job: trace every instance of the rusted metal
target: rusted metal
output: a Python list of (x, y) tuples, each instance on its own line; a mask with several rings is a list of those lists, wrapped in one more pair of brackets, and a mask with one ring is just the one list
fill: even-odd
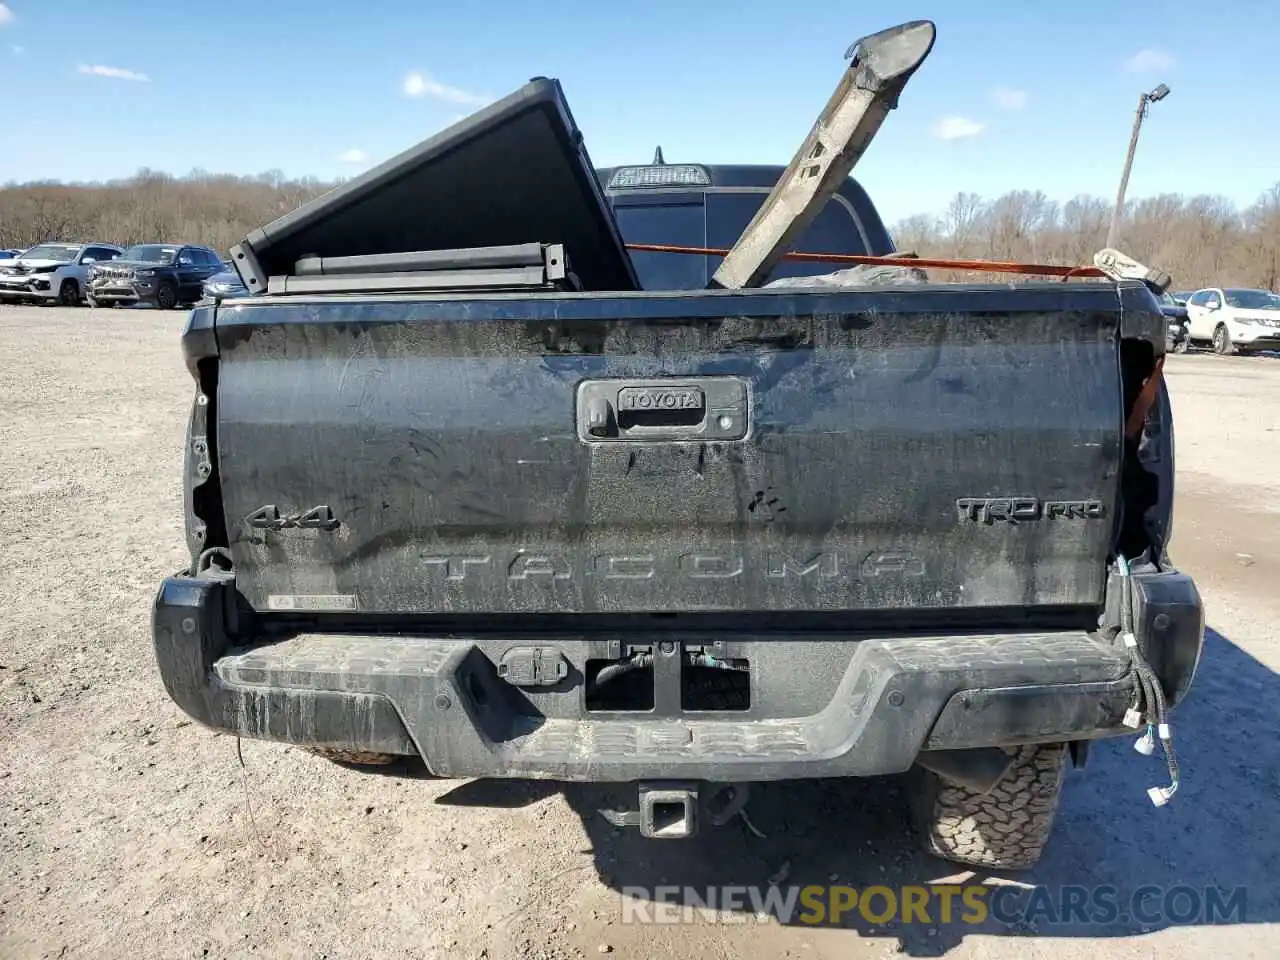
[(889, 111), (896, 107), (900, 92), (933, 48), (936, 32), (933, 22), (922, 20), (904, 23), (858, 40), (845, 54), (851, 61), (822, 113), (785, 171), (757, 213), (719, 267), (712, 280), (713, 287), (736, 288), (759, 286), (781, 259), (787, 247), (803, 233), (867, 149)]

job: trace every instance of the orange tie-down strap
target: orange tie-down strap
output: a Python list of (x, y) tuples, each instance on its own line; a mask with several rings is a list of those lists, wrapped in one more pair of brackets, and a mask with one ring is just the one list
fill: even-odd
[[(1102, 270), (1091, 266), (1069, 266), (986, 260), (927, 258), (900, 256), (873, 256), (819, 253), (789, 252), (783, 254), (783, 259), (838, 264), (933, 268), (1033, 275), (1059, 276), (1065, 280), (1075, 277), (1102, 278), (1108, 276)], [(694, 247), (635, 243), (626, 243), (626, 248), (630, 250), (663, 253), (724, 256), (730, 251), (724, 248)]]
[(1132, 440), (1138, 437), (1144, 427), (1147, 416), (1156, 399), (1162, 377), (1162, 373), (1165, 359), (1163, 355), (1156, 359), (1152, 372), (1145, 382), (1134, 402), (1126, 424), (1125, 431), (1126, 437)]

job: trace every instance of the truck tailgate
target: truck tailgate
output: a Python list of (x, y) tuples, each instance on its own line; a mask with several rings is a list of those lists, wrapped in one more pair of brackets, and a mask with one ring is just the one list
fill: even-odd
[(1104, 283), (994, 287), (486, 297), (263, 299), (221, 304), (212, 320), (217, 346), (212, 442), (227, 535), (241, 593), (255, 609), (388, 614), (464, 614), (701, 611), (863, 611), (1099, 605), (1117, 514), (1123, 419), (1118, 291)]

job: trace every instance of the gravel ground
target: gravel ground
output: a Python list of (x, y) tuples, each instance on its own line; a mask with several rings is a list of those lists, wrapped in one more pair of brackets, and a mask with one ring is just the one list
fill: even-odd
[(625, 924), (619, 890), (628, 885), (764, 884), (783, 871), (792, 883), (906, 884), (957, 876), (955, 868), (915, 852), (896, 781), (813, 782), (756, 789), (749, 812), (763, 839), (736, 824), (683, 844), (664, 845), (613, 832), (591, 811), (607, 804), (609, 791), (539, 785), (425, 780), (406, 767), (384, 776), (351, 772), (289, 747), (245, 741), (240, 762), (234, 740), (189, 724), (161, 689), (149, 643), (149, 603), (158, 580), (183, 564), (179, 451), (192, 387), (177, 353), (182, 314), (0, 307), (0, 797), (0, 957), (516, 957), (552, 960), (590, 955), (839, 958), (889, 955), (1007, 958), (1067, 956), (1084, 949), (1102, 958), (1272, 957), (1280, 912), (1275, 870), (1280, 844), (1273, 828), (1280, 810), (1280, 648), (1275, 625), (1280, 609), (1280, 501), (1271, 495), (1280, 469), (1280, 360), (1192, 355), (1170, 359), (1180, 468), (1174, 556), (1202, 585), (1212, 629), (1196, 686), (1176, 719), (1186, 783), (1171, 807), (1153, 810), (1143, 794), (1164, 772), (1120, 740), (1098, 745), (1087, 769), (1069, 777), (1059, 827), (1043, 865), (1023, 880), (1050, 885), (1244, 885), (1248, 898), (1245, 918), (1221, 925), (1117, 922), (1108, 926), (870, 926), (860, 919), (839, 929), (707, 920), (676, 926)]

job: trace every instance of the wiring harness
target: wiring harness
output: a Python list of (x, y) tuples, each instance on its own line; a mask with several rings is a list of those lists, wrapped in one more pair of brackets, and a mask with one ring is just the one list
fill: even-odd
[(1117, 565), (1122, 578), (1121, 621), (1123, 642), (1138, 679), (1134, 702), (1123, 718), (1126, 725), (1135, 729), (1146, 723), (1146, 733), (1133, 745), (1136, 751), (1145, 756), (1154, 755), (1156, 739), (1160, 742), (1169, 771), (1170, 783), (1165, 787), (1151, 787), (1147, 792), (1152, 804), (1158, 807), (1166, 805), (1176, 792), (1179, 785), (1179, 770), (1172, 740), (1172, 729), (1168, 719), (1168, 705), (1161, 682), (1150, 665), (1143, 656), (1134, 632), (1133, 589), (1128, 560), (1122, 555), (1117, 558)]

